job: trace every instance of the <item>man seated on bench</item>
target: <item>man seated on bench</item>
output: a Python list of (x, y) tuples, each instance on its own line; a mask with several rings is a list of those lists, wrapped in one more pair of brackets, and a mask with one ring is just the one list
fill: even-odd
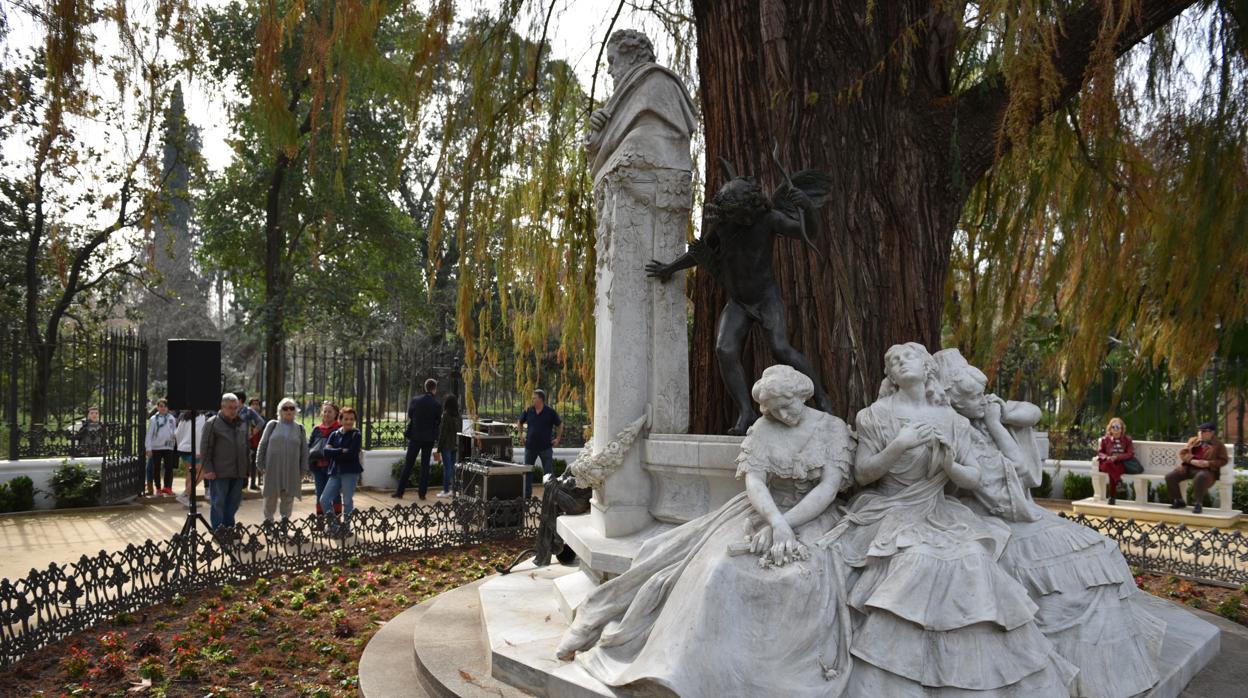
[[(1210, 421), (1198, 426), (1198, 436), (1191, 438), (1183, 449), (1179, 453), (1181, 464), (1166, 476), (1167, 491), (1172, 499), (1171, 509), (1180, 509), (1185, 507), (1179, 483), (1192, 478), (1191, 499), (1193, 506), (1193, 513), (1200, 514), (1204, 497), (1212, 483), (1220, 478), (1220, 469), (1229, 461), (1226, 446), (1215, 438), (1216, 425)], [(1230, 503), (1221, 503), (1225, 508)]]

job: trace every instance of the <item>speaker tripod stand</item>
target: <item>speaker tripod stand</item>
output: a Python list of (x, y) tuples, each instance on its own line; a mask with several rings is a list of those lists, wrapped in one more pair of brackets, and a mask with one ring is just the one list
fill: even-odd
[[(218, 533), (198, 510), (197, 506), (199, 483), (199, 463), (197, 446), (198, 418), (198, 410), (191, 410), (190, 424), (191, 436), (191, 446), (190, 450), (191, 458), (188, 475), (191, 485), (189, 492), (189, 511), (179, 534), (194, 539), (198, 531), (198, 524), (202, 524), (204, 529), (220, 545), (222, 552), (237, 564), (239, 560), (232, 550), (220, 538)], [(195, 567), (197, 546), (191, 545), (191, 565)]]

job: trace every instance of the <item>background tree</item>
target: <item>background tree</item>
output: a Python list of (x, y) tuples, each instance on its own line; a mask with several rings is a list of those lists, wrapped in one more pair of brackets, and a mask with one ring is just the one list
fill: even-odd
[(200, 132), (187, 120), (181, 83), (175, 83), (170, 93), (161, 128), (161, 170), (166, 174), (158, 197), (152, 235), (145, 252), (146, 272), (151, 275), (150, 288), (142, 289), (137, 308), (141, 332), (149, 344), (148, 366), (154, 376), (165, 376), (166, 341), (171, 338), (215, 338), (218, 333), (209, 316), (208, 280), (202, 276), (194, 259), (198, 245), (192, 229), (192, 172), (200, 167)]
[[(360, 346), (386, 322), (380, 308), (396, 309), (389, 299), (423, 296), (422, 270), (413, 249), (415, 236), (411, 219), (393, 202), (393, 185), (404, 163), (408, 82), (419, 81), (449, 19), (446, 5), (425, 16), (397, 4), (328, 0), (308, 3), (234, 3), (204, 12), (203, 26), (211, 75), (218, 83), (240, 89), (244, 100), (234, 109), (235, 157), (223, 173), (210, 182), (203, 206), (206, 260), (224, 275), (246, 320), (260, 331), (263, 355), (280, 358), (290, 333), (303, 328), (343, 346)], [(282, 397), (285, 365), (271, 360), (265, 370), (264, 399), (272, 406)], [(400, 313), (419, 313), (421, 309), (411, 304), (397, 306)]]
[[(20, 311), (20, 329), (35, 366), (29, 407), (32, 424), (43, 425), (47, 412), (47, 389), (62, 327), (68, 320), (91, 328), (138, 269), (140, 259), (126, 238), (148, 228), (164, 176), (152, 155), (156, 120), (178, 62), (164, 56), (171, 43), (185, 43), (185, 6), (178, 2), (159, 2), (154, 22), (129, 15), (125, 6), (98, 8), (88, 2), (67, 1), (43, 7), (17, 6), (25, 21), (42, 33), (42, 41), (29, 49), (5, 48), (3, 127), (5, 142), (0, 208), (6, 254), (21, 260), (16, 283), (8, 290)], [(101, 70), (107, 70), (113, 82), (97, 85)], [(100, 148), (101, 136), (112, 140), (112, 148)], [(115, 40), (101, 41), (101, 33), (107, 33)]]
[[(1156, 352), (1173, 351), (1178, 325), (1213, 328), (1214, 312), (1243, 313), (1228, 273), (1242, 267), (1179, 250), (1174, 244), (1193, 223), (1181, 215), (1184, 200), (1219, 198), (1230, 210), (1201, 206), (1212, 240), (1224, 242), (1243, 218), (1242, 192), (1231, 189), (1243, 173), (1243, 130), (1225, 109), (1202, 124), (1204, 137), (1189, 141), (1171, 130), (1170, 139), (1137, 154), (1157, 168), (1158, 178), (1128, 183), (1107, 175), (1082, 187), (1118, 195), (1080, 196), (1066, 173), (1081, 144), (1093, 158), (1123, 155), (1135, 127), (1119, 107), (1121, 57), (1147, 38), (1162, 32), (1147, 59), (1147, 74), (1161, 80), (1178, 69), (1166, 30), (1183, 10), (1200, 5), (1218, 37), (1206, 94), (1228, 95), (1227, 107), (1243, 101), (1243, 49), (1232, 4), (1175, 0), (1087, 0), (1067, 2), (825, 1), (693, 0), (709, 163), (722, 156), (773, 184), (779, 177), (769, 157), (773, 137), (790, 167), (824, 167), (834, 175), (833, 195), (821, 214), (820, 256), (795, 244), (779, 245), (776, 257), (796, 345), (818, 361), (839, 412), (849, 414), (872, 399), (887, 345), (913, 340), (940, 345), (951, 251), (965, 212), (996, 206), (1000, 215), (1040, 215), (1032, 234), (1069, 236), (1072, 272), (1058, 293), (1086, 299), (1082, 305), (1059, 305), (1059, 313), (1079, 306), (1081, 327), (1061, 347), (1073, 361), (1099, 363), (1107, 332), (1132, 297), (1121, 286), (1127, 272), (1103, 274), (1090, 286), (1088, 273), (1113, 235), (1123, 241), (1103, 263), (1131, 269), (1141, 241), (1165, 228), (1172, 232), (1154, 251), (1149, 281), (1159, 293), (1140, 305), (1139, 314), (1156, 314)], [(698, 430), (719, 431), (730, 419), (711, 350), (719, 291), (704, 277), (694, 281), (693, 425)], [(1025, 246), (999, 243), (997, 262), (1010, 266), (1020, 290), (1040, 276)], [(1168, 203), (1151, 226), (1136, 227), (1114, 207), (1125, 197), (1156, 203), (1159, 195)], [(1167, 281), (1166, 252), (1178, 255), (1201, 280)], [(1200, 172), (1209, 157), (1232, 171), (1218, 188)], [(1043, 212), (1058, 199), (1064, 228), (1047, 228)], [(1094, 314), (1087, 294), (1099, 291), (1114, 301)], [(993, 187), (994, 204), (972, 203), (980, 185)], [(769, 361), (757, 337), (752, 342), (756, 372)], [(1032, 197), (1022, 209), (1003, 204), (1020, 189)], [(1003, 317), (1020, 317), (1018, 305), (1000, 305)]]

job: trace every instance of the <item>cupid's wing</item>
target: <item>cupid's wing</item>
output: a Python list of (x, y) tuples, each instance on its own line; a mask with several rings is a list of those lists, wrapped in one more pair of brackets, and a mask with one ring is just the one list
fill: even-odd
[(781, 183), (772, 195), (771, 200), (772, 207), (790, 213), (796, 218), (797, 208), (792, 196), (792, 189), (800, 190), (811, 202), (814, 208), (819, 208), (825, 203), (831, 187), (831, 177), (826, 171), (809, 169), (792, 174), (792, 188), (787, 181)]

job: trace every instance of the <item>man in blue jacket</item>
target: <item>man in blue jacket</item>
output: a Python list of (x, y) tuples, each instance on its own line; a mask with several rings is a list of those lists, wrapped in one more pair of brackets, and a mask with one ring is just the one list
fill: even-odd
[(408, 408), (408, 422), (405, 433), (407, 444), (404, 466), (401, 472), (397, 489), (392, 497), (401, 499), (408, 484), (418, 452), (421, 460), (418, 490), (419, 500), (425, 500), (428, 488), (431, 459), (434, 445), (438, 437), (442, 406), (436, 397), (437, 381), (430, 377), (424, 384), (425, 394), (412, 399)]
[[(559, 445), (563, 432), (563, 423), (556, 410), (546, 404), (546, 394), (544, 390), (538, 389), (533, 392), (532, 403), (521, 415), (516, 428), (525, 430), (524, 445), (524, 464), (532, 467), (540, 458), (544, 474), (553, 475), (553, 448)], [(531, 497), (533, 474), (530, 472), (525, 475), (525, 498)]]

